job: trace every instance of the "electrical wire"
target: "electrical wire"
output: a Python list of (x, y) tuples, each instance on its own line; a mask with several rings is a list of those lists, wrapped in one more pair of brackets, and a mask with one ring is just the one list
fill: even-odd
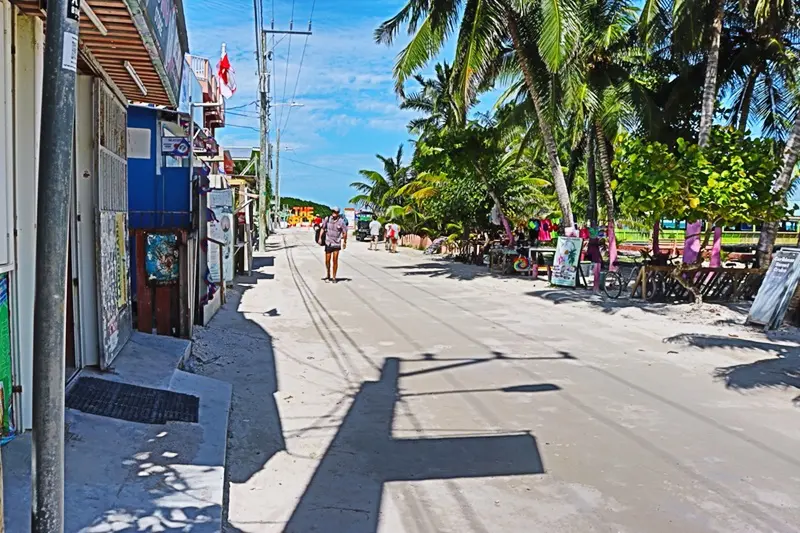
[(260, 129), (255, 127), (250, 126), (240, 125), (227, 123), (226, 122), (225, 127), (231, 127), (236, 128), (247, 129), (255, 131), (260, 131)]
[(225, 111), (226, 116), (227, 115), (231, 115), (257, 119), (259, 118), (259, 115), (254, 113), (249, 114), (243, 113), (233, 112), (227, 109)]
[[(288, 80), (289, 66), (291, 53), (292, 35), (289, 34), (287, 55), (286, 56), (286, 63), (284, 81), (283, 87), (282, 100), (286, 102)], [(290, 19), (290, 30), (293, 30), (293, 22), (295, 7), (295, 0), (292, 0), (292, 5)], [(280, 109), (277, 124), (280, 126), (284, 113), (283, 109)]]
[[(306, 36), (302, 52), (296, 79), (292, 96), (290, 103), (295, 101), (299, 84), (300, 77), (307, 48), (308, 42), (310, 36), (306, 34)], [(309, 31), (311, 31), (313, 16), (315, 8), (316, 0), (312, 0), (312, 4), (309, 19)], [(283, 132), (287, 129), (292, 110), (292, 106), (290, 105), (282, 130)]]
[(241, 109), (259, 103), (255, 100), (247, 104), (237, 105), (239, 106), (227, 107), (226, 105), (226, 111)]
[(353, 175), (342, 171), (337, 170), (327, 167), (316, 165), (297, 160), (281, 155), (281, 159), (305, 166), (319, 169), (349, 177), (353, 178)]

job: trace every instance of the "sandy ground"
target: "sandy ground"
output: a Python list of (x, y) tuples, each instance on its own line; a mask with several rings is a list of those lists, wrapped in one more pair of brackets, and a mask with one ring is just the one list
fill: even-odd
[(543, 281), (492, 278), (484, 269), (440, 261), (407, 249), (396, 255), (368, 251), (366, 243), (353, 243), (342, 256), (339, 285), (323, 283), (322, 253), (308, 231), (288, 231), (272, 238), (251, 278), (243, 278), (218, 316), (196, 336), (194, 368), (198, 372), (234, 384), (228, 453), (228, 531), (308, 533), (439, 532), (795, 532), (800, 522), (800, 405), (800, 349), (795, 331), (767, 335), (742, 326), (746, 310), (738, 307), (637, 305), (625, 300), (607, 301), (583, 291), (550, 289)]

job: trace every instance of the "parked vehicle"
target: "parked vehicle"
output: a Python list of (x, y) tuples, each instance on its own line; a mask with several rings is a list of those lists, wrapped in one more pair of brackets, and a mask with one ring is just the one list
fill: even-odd
[[(368, 211), (361, 211), (356, 214), (356, 221), (355, 236), (358, 241), (366, 241), (370, 240), (370, 232), (369, 227), (370, 223), (373, 219), (373, 213)], [(380, 239), (383, 239), (384, 232), (382, 227), (380, 235)]]

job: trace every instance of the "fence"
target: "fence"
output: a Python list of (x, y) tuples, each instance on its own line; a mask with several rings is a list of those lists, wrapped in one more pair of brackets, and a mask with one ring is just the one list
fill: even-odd
[(762, 269), (745, 269), (741, 268), (705, 267), (682, 271), (673, 266), (646, 266), (641, 269), (631, 294), (653, 300), (673, 301), (693, 301), (699, 298), (703, 301), (731, 302), (754, 299), (766, 272)]
[[(756, 246), (759, 239), (759, 232), (737, 231), (722, 231), (722, 245), (737, 245)], [(652, 240), (652, 235), (650, 231), (645, 231), (622, 229), (615, 232), (617, 239), (621, 242), (627, 244), (649, 244)], [(660, 247), (665, 249), (674, 247), (683, 248), (685, 230), (660, 230), (659, 235), (659, 241)], [(790, 232), (779, 232), (775, 244), (779, 246), (795, 246), (798, 241), (798, 233)]]

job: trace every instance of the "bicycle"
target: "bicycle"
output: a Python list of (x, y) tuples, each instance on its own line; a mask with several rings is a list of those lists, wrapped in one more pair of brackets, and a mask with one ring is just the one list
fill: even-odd
[(613, 265), (619, 269), (615, 271), (608, 270), (607, 263), (603, 262), (603, 270), (601, 271), (602, 289), (603, 293), (610, 299), (616, 299), (627, 289), (631, 282), (638, 277), (644, 263), (641, 261), (633, 261), (633, 263), (622, 263), (615, 261)]

